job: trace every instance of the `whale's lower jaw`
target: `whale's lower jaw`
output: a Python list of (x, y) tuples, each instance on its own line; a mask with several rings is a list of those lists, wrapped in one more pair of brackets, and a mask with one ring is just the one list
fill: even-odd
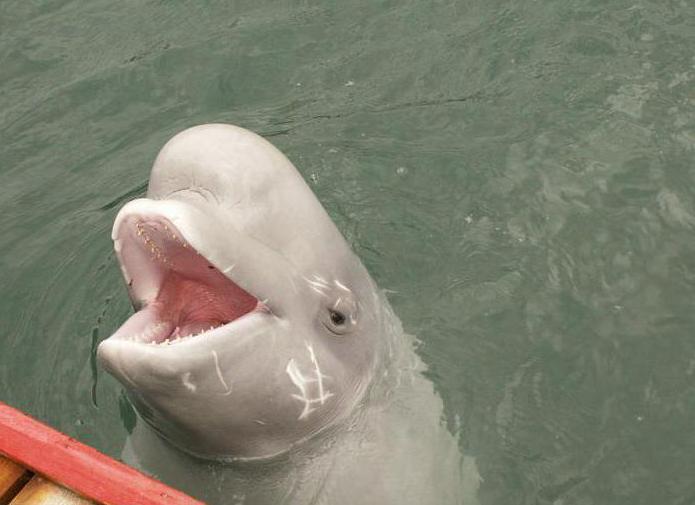
[(121, 267), (128, 283), (130, 295), (134, 305), (141, 308), (109, 338), (143, 344), (168, 345), (204, 336), (218, 329), (229, 325), (253, 312), (267, 310), (259, 300), (232, 281), (190, 245), (171, 221), (164, 216), (133, 214), (121, 222), (114, 238)]

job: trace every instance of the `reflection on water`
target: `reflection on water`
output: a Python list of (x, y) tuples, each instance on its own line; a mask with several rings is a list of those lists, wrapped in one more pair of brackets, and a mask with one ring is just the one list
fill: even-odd
[(154, 154), (172, 133), (192, 124), (213, 121), (233, 122), (265, 134), (295, 162), (393, 302), (407, 329), (423, 340), (419, 350), (446, 405), (451, 427), (460, 426), (462, 450), (474, 459), (482, 477), (478, 498), (481, 504), (689, 503), (695, 495), (692, 425), (695, 414), (695, 310), (695, 212), (693, 160), (695, 156), (695, 7), (686, 1), (636, 2), (547, 1), (373, 2), (352, 0), (338, 3), (214, 2), (208, 5), (5, 1), (0, 7), (0, 129), (1, 333), (0, 398), (111, 454), (118, 455), (131, 419), (117, 383), (94, 367), (93, 347), (130, 313), (109, 241), (110, 225), (120, 203), (142, 192)]

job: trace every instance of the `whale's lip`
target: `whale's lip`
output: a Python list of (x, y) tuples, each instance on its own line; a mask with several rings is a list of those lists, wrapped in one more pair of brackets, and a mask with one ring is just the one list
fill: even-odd
[(107, 340), (150, 346), (160, 348), (231, 334), (242, 319), (270, 312), (268, 307), (256, 297), (242, 288), (194, 247), (169, 217), (151, 212), (132, 212), (117, 220), (113, 234), (115, 248), (133, 305), (138, 310)]

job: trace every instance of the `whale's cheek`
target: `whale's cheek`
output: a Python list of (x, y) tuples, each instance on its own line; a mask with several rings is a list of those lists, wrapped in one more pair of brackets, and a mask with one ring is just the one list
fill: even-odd
[(217, 360), (213, 355), (206, 367), (186, 373), (172, 381), (167, 397), (176, 400), (167, 404), (167, 410), (185, 410), (181, 419), (191, 419), (191, 412), (196, 414), (197, 421), (192, 427), (202, 428), (204, 424), (215, 425), (214, 430), (240, 434), (250, 431), (262, 432), (271, 437), (282, 437), (289, 441), (302, 438), (322, 428), (324, 424), (336, 417), (336, 411), (344, 394), (344, 384), (350, 382), (344, 366), (316, 343), (301, 341), (290, 346), (274, 345), (257, 347), (246, 353), (234, 354), (233, 358), (220, 353)]
[(280, 394), (287, 395), (289, 389), (290, 409), (286, 416), (298, 431), (306, 433), (320, 430), (336, 421), (350, 416), (363, 395), (370, 378), (369, 374), (365, 369), (355, 367), (348, 361), (343, 361), (340, 355), (333, 352), (320, 341), (305, 342), (287, 362), (284, 368), (285, 388)]
[(333, 377), (321, 369), (321, 365), (316, 357), (312, 347), (308, 345), (309, 360), (298, 361), (293, 358), (289, 360), (285, 369), (286, 374), (292, 386), (292, 391), (290, 396), (295, 403), (298, 411), (297, 420), (302, 421), (307, 419), (318, 410), (322, 410), (335, 395), (334, 390)]

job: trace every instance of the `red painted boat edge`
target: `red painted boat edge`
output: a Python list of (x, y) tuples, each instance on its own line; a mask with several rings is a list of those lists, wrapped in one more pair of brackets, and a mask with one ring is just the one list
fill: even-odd
[(199, 505), (203, 503), (105, 455), (98, 451), (77, 441), (1, 402), (0, 403), (0, 452), (12, 460), (87, 498), (108, 505)]

